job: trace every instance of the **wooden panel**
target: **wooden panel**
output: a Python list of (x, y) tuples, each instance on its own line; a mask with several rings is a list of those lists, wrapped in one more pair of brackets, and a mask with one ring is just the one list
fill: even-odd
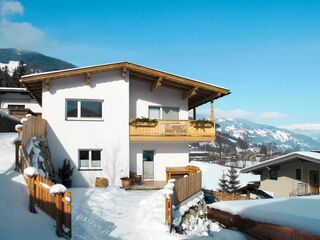
[(46, 120), (38, 117), (30, 116), (26, 122), (24, 124), (22, 128), (22, 140), (21, 142), (22, 146), (26, 146), (31, 138), (35, 136), (41, 137), (42, 136), (46, 136)]

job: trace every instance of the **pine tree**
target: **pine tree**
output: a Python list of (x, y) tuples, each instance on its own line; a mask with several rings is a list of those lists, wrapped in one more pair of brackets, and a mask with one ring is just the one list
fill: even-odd
[(239, 189), (240, 185), (239, 176), (236, 169), (232, 166), (228, 169), (228, 175), (227, 173), (228, 179), (228, 189), (230, 193), (234, 193)]
[(220, 179), (219, 180), (219, 184), (218, 182), (219, 187), (219, 191), (224, 192), (228, 192), (228, 181), (227, 176), (223, 171), (223, 173)]

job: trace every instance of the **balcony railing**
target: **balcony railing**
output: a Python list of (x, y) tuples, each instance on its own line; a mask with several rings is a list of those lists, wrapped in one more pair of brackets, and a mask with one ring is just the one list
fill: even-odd
[(136, 123), (134, 119), (130, 119), (130, 140), (133, 141), (215, 141), (215, 124), (199, 126), (195, 124), (192, 120), (159, 120), (152, 122), (137, 122)]

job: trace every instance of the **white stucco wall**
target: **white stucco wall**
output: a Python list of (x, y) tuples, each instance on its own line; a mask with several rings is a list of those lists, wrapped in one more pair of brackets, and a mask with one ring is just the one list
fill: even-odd
[(143, 80), (136, 80), (130, 79), (130, 118), (143, 117), (148, 117), (148, 107), (151, 106), (176, 107), (180, 108), (179, 109), (179, 120), (188, 120), (188, 101), (183, 99), (183, 91), (171, 88), (161, 87), (153, 92), (150, 91), (152, 82)]
[[(121, 79), (121, 71), (113, 71), (93, 74), (89, 86), (85, 81), (85, 76), (81, 76), (52, 80), (50, 83), (50, 89), (48, 92), (43, 86), (43, 110), (42, 117), (48, 121), (47, 134), (53, 162), (56, 168), (60, 167), (65, 158), (70, 159), (76, 167), (72, 178), (73, 182), (73, 186), (93, 186), (95, 181), (96, 176), (108, 177), (110, 184), (120, 184), (120, 176), (128, 176), (129, 172), (129, 95), (128, 73), (125, 80)], [(67, 121), (65, 114), (66, 109), (65, 105), (68, 98), (79, 99), (92, 99), (103, 100), (102, 111), (103, 121)], [(102, 161), (102, 171), (78, 171), (78, 149), (102, 149), (101, 155)]]
[(139, 175), (143, 175), (143, 163), (142, 154), (144, 150), (152, 150), (155, 152), (154, 159), (154, 180), (161, 181), (166, 180), (166, 167), (172, 167), (187, 166), (189, 163), (189, 152), (188, 143), (182, 142), (130, 142), (130, 171), (134, 171)]

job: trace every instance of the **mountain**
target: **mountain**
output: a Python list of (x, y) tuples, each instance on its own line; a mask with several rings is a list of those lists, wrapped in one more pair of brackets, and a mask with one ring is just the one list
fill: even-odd
[(26, 73), (35, 72), (42, 72), (58, 70), (66, 69), (71, 68), (75, 68), (76, 66), (70, 63), (63, 61), (59, 59), (50, 57), (37, 52), (25, 50), (21, 50), (12, 48), (4, 48), (0, 50), (0, 67), (8, 66), (10, 73), (14, 72), (12, 68), (16, 67), (18, 62), (23, 61), (26, 67)]
[(312, 138), (304, 135), (295, 133), (288, 130), (282, 129), (275, 127), (267, 125), (255, 123), (247, 120), (237, 119), (218, 119), (217, 122), (219, 126), (221, 133), (231, 135), (231, 141), (236, 141), (240, 139), (246, 142), (251, 146), (271, 144), (277, 148), (277, 150), (284, 152), (300, 150), (311, 150), (320, 149), (320, 142), (319, 142)]

